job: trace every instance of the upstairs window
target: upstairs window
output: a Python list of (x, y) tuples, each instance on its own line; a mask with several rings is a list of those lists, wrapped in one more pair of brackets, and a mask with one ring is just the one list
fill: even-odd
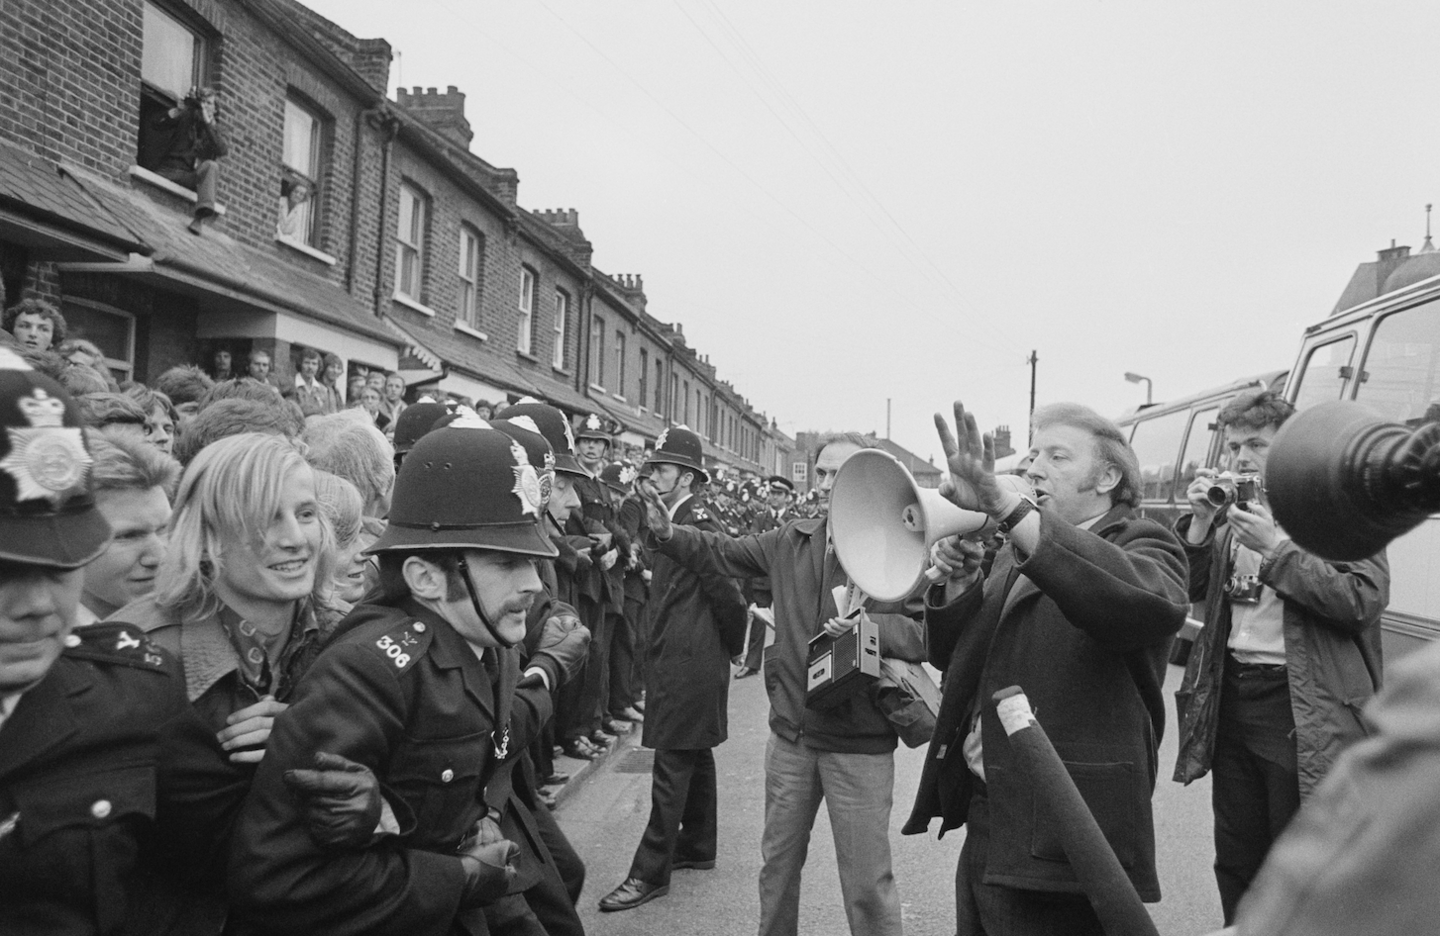
[(557, 369), (565, 369), (565, 348), (570, 299), (564, 291), (557, 289), (555, 297), (553, 332), (552, 366)]
[(658, 414), (663, 413), (664, 371), (664, 361), (657, 358), (655, 362), (654, 401), (653, 410)]
[(426, 198), (419, 190), (407, 183), (402, 183), (400, 187), (396, 251), (395, 294), (417, 303), (422, 301), (422, 277), (427, 206)]
[(173, 108), (183, 104), (192, 89), (206, 83), (208, 51), (208, 42), (201, 33), (165, 7), (148, 0), (142, 4), (141, 84), (137, 162), (147, 170), (158, 171), (164, 156), (165, 139), (150, 126)]
[(648, 350), (642, 347), (639, 351), (638, 383), (638, 392), (637, 397), (639, 406), (643, 407), (647, 405), (648, 399)]
[(599, 316), (593, 316), (591, 322), (590, 345), (591, 370), (590, 383), (601, 388), (605, 388), (605, 356), (603, 347), (605, 331), (605, 319)]
[(321, 171), (323, 121), (319, 114), (294, 99), (287, 98), (284, 106), (283, 169), (280, 185), (278, 236), (313, 247), (318, 243), (318, 213), (315, 208)]
[(527, 267), (522, 267), (520, 291), (518, 302), (518, 321), (517, 350), (526, 354), (531, 353), (532, 341), (532, 328), (536, 278), (535, 272)]
[(615, 334), (614, 352), (615, 358), (615, 384), (613, 392), (623, 397), (625, 388), (625, 375), (626, 337), (623, 331), (618, 330)]
[(459, 266), (460, 292), (457, 319), (460, 323), (478, 329), (480, 325), (480, 281), (483, 252), (483, 237), (473, 228), (463, 225), (460, 232), (459, 255)]

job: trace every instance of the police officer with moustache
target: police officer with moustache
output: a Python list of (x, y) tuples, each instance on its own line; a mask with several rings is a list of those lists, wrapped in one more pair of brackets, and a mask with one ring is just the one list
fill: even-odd
[[(485, 906), (526, 890), (557, 874), (536, 829), (487, 800), (487, 787), (508, 760), (518, 755), (551, 711), (550, 691), (585, 647), (561, 633), (540, 642), (522, 677), (518, 645), (525, 635), (527, 613), (542, 589), (533, 559), (556, 555), (539, 522), (545, 506), (539, 477), (519, 443), (472, 417), (427, 434), (413, 447), (398, 476), (387, 533), (370, 550), (380, 556), (381, 586), (371, 601), (356, 608), (295, 689), (291, 706), (277, 721), (235, 833), (228, 879), (240, 933), (490, 933)], [(378, 775), (388, 807), (369, 839), (349, 848), (320, 848), (307, 833), (285, 781), (286, 773), (309, 767), (315, 750), (343, 756)], [(507, 920), (501, 932), (542, 932), (533, 915)]]
[[(779, 528), (793, 516), (790, 509), (795, 487), (790, 480), (780, 475), (773, 475), (766, 479), (767, 506), (752, 518), (749, 532), (756, 535)], [(747, 643), (747, 653), (740, 668), (734, 678), (745, 678), (759, 672), (762, 662), (766, 630), (763, 620), (752, 613)], [(759, 578), (747, 580), (745, 588), (749, 602), (759, 609), (768, 609), (774, 604), (769, 576)]]
[[(726, 740), (730, 657), (743, 647), (746, 605), (734, 580), (719, 574), (692, 572), (665, 555), (655, 557), (648, 654), (649, 696), (641, 743), (656, 749), (652, 785), (652, 805), (649, 820), (626, 880), (600, 901), (601, 911), (627, 910), (668, 893), (672, 869), (708, 870), (715, 866), (717, 830), (716, 769), (713, 748)], [(679, 425), (662, 433), (650, 463), (645, 493), (652, 509), (667, 511), (671, 523), (715, 533), (723, 532), (694, 494), (695, 484), (707, 481), (699, 436)]]

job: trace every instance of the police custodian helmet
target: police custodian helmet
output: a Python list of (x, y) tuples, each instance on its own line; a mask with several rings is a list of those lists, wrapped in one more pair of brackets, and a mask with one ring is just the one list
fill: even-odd
[(578, 430), (574, 433), (577, 440), (584, 439), (594, 439), (610, 443), (612, 439), (605, 421), (596, 414), (592, 413), (587, 415), (581, 420)]
[(471, 414), (420, 437), (404, 460), (397, 477), (386, 531), (367, 552), (482, 549), (550, 557), (558, 554), (540, 524), (546, 508), (542, 479), (520, 443)]
[(559, 409), (531, 398), (526, 397), (496, 414), (497, 418), (513, 421), (521, 417), (529, 417), (554, 450), (555, 470), (580, 477), (589, 477), (589, 473), (580, 464), (575, 455), (573, 430), (569, 421)]
[(111, 537), (111, 528), (95, 506), (91, 476), (92, 458), (86, 446), (78, 408), (68, 393), (55, 381), (35, 371), (24, 359), (8, 348), (0, 347), (0, 486), (0, 559), (67, 569), (82, 567), (101, 553)]
[(646, 464), (665, 463), (673, 464), (696, 473), (697, 478), (702, 482), (709, 481), (709, 474), (703, 466), (703, 449), (700, 436), (687, 427), (682, 425), (668, 428), (659, 437), (653, 454)]

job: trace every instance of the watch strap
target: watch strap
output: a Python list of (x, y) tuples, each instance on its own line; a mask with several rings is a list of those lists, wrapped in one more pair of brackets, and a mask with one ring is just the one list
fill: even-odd
[(1027, 516), (1038, 509), (1035, 502), (1022, 496), (1018, 505), (1004, 518), (997, 523), (998, 531), (1004, 534), (1009, 534), (1013, 528)]

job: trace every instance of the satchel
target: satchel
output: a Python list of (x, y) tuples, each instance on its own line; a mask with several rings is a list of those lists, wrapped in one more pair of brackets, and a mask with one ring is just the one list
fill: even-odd
[(880, 675), (875, 685), (875, 702), (891, 723), (900, 739), (907, 747), (914, 748), (929, 742), (934, 732), (941, 699), (940, 691), (922, 664), (893, 658), (882, 657)]

